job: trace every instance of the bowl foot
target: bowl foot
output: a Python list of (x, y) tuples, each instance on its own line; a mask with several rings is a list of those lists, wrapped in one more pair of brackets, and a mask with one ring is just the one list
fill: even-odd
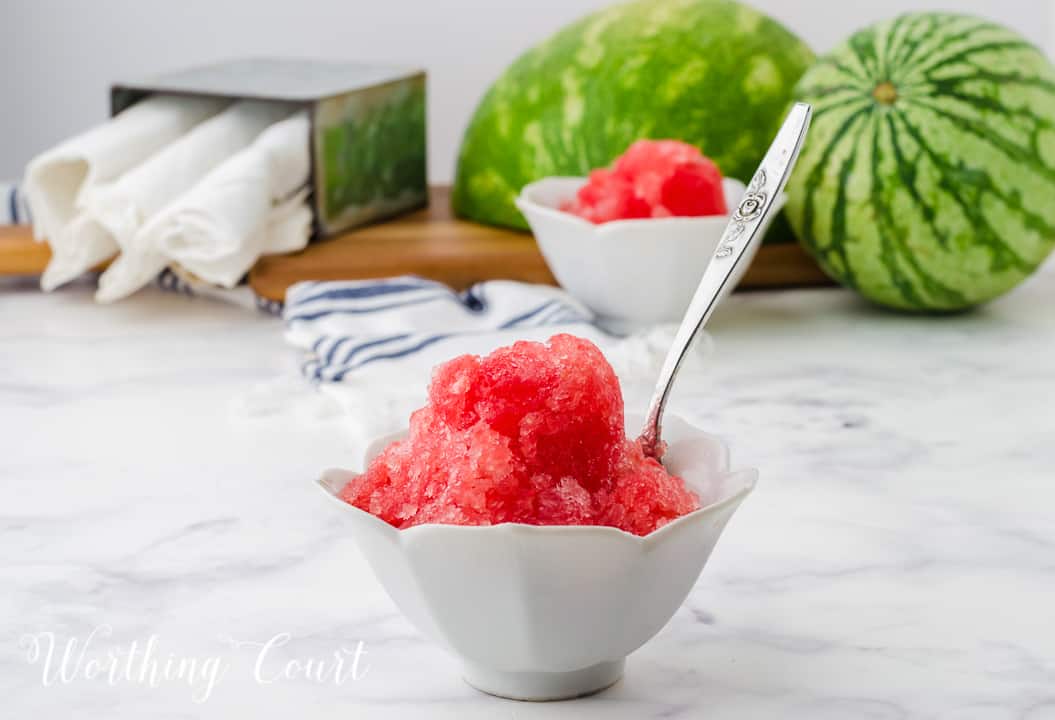
[(620, 679), (624, 671), (625, 659), (605, 662), (578, 670), (563, 672), (504, 672), (468, 663), (464, 664), (464, 678), (469, 685), (483, 692), (505, 698), (529, 701), (546, 701), (570, 699), (596, 693), (610, 686)]

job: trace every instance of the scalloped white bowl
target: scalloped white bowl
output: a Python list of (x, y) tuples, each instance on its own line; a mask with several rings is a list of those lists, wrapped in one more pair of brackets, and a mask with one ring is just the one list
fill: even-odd
[[(587, 179), (579, 177), (548, 177), (525, 186), (516, 200), (516, 205), (528, 222), (544, 257), (558, 282), (575, 297), (599, 316), (603, 324), (617, 330), (627, 330), (649, 324), (680, 321), (715, 251), (729, 219), (729, 215), (620, 220), (596, 225), (575, 215), (559, 210), (559, 205), (573, 197)], [(723, 187), (728, 208), (736, 208), (746, 187), (734, 179), (724, 178)], [(775, 201), (770, 219), (779, 211), (787, 197), (782, 193)], [(741, 269), (728, 286), (734, 288), (743, 274)], [(749, 252), (753, 255), (759, 247), (757, 242)]]
[[(642, 537), (604, 526), (535, 526), (514, 523), (479, 527), (427, 524), (399, 530), (376, 517), (341, 501), (336, 495), (354, 473), (341, 470), (328, 470), (318, 483), (339, 504), (358, 545), (393, 601), (419, 630), (461, 659), (467, 683), (490, 694), (522, 700), (550, 700), (581, 696), (606, 688), (622, 676), (625, 657), (655, 635), (669, 620), (690, 592), (729, 518), (756, 483), (757, 470), (730, 471), (727, 449), (720, 441), (673, 416), (665, 421), (664, 437), (670, 445), (663, 463), (698, 493), (706, 506)], [(366, 462), (402, 433), (377, 440), (366, 453)]]

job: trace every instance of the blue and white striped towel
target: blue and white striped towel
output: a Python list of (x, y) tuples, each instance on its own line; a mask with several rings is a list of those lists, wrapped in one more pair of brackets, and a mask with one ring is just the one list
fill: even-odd
[(28, 206), (24, 196), (16, 183), (0, 183), (0, 225), (17, 225), (30, 223), (30, 216)]
[(301, 373), (314, 380), (339, 382), (364, 368), (381, 364), (393, 369), (405, 365), (408, 360), (414, 365), (465, 352), (484, 352), (520, 338), (547, 338), (563, 326), (594, 333), (591, 313), (559, 288), (508, 281), (491, 281), (477, 284), (461, 294), (440, 283), (410, 275), (382, 280), (298, 283), (287, 290), (284, 314), (287, 340), (306, 353)]
[[(340, 416), (353, 420), (348, 426), (353, 442), (361, 444), (404, 427), (410, 412), (423, 404), (432, 367), (463, 353), (485, 354), (519, 340), (543, 341), (562, 331), (590, 339), (600, 347), (620, 377), (628, 409), (643, 409), (665, 354), (673, 338), (675, 326), (650, 327), (624, 338), (610, 335), (595, 327), (591, 313), (560, 288), (507, 281), (487, 281), (459, 294), (440, 283), (409, 276), (382, 280), (300, 283), (287, 290), (285, 312), (286, 340), (302, 352), (300, 372), (315, 382)], [(253, 416), (289, 412), (298, 405), (297, 394), (283, 384), (261, 386), (245, 402), (244, 411)], [(681, 382), (691, 382), (693, 359)]]

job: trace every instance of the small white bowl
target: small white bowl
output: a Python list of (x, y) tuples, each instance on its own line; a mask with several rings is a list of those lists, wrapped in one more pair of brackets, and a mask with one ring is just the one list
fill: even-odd
[[(421, 632), (460, 658), (467, 683), (487, 693), (522, 700), (554, 700), (581, 696), (604, 689), (621, 678), (626, 655), (643, 645), (668, 622), (690, 591), (731, 515), (756, 484), (757, 470), (730, 471), (725, 444), (673, 416), (665, 421), (664, 437), (670, 445), (663, 462), (699, 494), (706, 506), (642, 537), (604, 526), (536, 526), (515, 524), (475, 527), (429, 524), (398, 530), (376, 517), (339, 500), (338, 493), (355, 473), (330, 469), (318, 482), (339, 504), (360, 549), (394, 602)], [(374, 442), (364, 462), (371, 458), (402, 433)]]
[[(517, 206), (528, 221), (542, 253), (558, 282), (575, 297), (599, 316), (603, 325), (616, 329), (631, 329), (645, 325), (680, 321), (715, 251), (730, 215), (621, 220), (596, 225), (577, 216), (557, 209), (562, 203), (573, 198), (586, 179), (575, 177), (549, 177), (525, 186), (516, 200)], [(746, 187), (736, 179), (724, 178), (723, 185), (727, 206), (732, 210), (738, 205)], [(770, 219), (778, 212), (787, 198), (783, 194), (775, 200)], [(735, 287), (742, 274), (740, 270), (728, 287)], [(758, 242), (749, 252), (757, 252)]]

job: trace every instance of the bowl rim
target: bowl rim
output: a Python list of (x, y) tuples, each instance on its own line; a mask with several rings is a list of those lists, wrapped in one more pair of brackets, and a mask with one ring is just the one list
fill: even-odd
[[(397, 528), (369, 512), (347, 503), (338, 496), (339, 489), (327, 482), (327, 478), (340, 474), (344, 476), (355, 475), (353, 471), (336, 468), (327, 469), (315, 482), (328, 497), (342, 508), (371, 523), (374, 527), (402, 540), (427, 532), (470, 533), (518, 532), (529, 535), (538, 534), (553, 535), (557, 534), (609, 536), (623, 542), (630, 540), (644, 548), (660, 542), (677, 528), (703, 516), (719, 512), (730, 505), (737, 505), (756, 488), (759, 470), (749, 467), (733, 470), (728, 467), (729, 449), (726, 443), (716, 436), (701, 430), (679, 416), (673, 414), (668, 420), (675, 418), (693, 430), (693, 438), (703, 438), (719, 447), (724, 467), (716, 473), (721, 477), (743, 476), (741, 486), (734, 492), (718, 500), (679, 517), (643, 536), (637, 535), (615, 527), (602, 525), (537, 525), (515, 522), (508, 522), (489, 525), (461, 525), (442, 523), (424, 523), (406, 528)], [(406, 434), (406, 429), (378, 437), (368, 445), (372, 448), (382, 442), (386, 444)]]
[(679, 526), (685, 525), (704, 515), (716, 513), (729, 506), (738, 504), (755, 489), (759, 472), (754, 468), (744, 468), (734, 471), (723, 471), (722, 476), (745, 475), (745, 481), (737, 491), (719, 500), (673, 520), (644, 536), (637, 535), (613, 526), (595, 525), (534, 525), (517, 522), (506, 522), (490, 525), (461, 525), (442, 523), (424, 523), (406, 528), (397, 528), (368, 512), (345, 502), (332, 492), (325, 482), (325, 475), (333, 471), (328, 469), (316, 482), (333, 502), (369, 522), (379, 530), (403, 539), (429, 532), (476, 534), (503, 532), (518, 532), (530, 535), (583, 535), (608, 536), (623, 542), (630, 541), (643, 547), (661, 542)]
[[(576, 215), (542, 203), (533, 198), (532, 194), (545, 184), (566, 183), (570, 185), (573, 181), (582, 186), (589, 178), (574, 176), (549, 176), (524, 185), (513, 201), (518, 209), (526, 215), (531, 212), (586, 229), (595, 234), (603, 234), (624, 228), (686, 225), (699, 227), (714, 224), (724, 227), (729, 221), (731, 214), (700, 216), (674, 216), (662, 218), (639, 218), (614, 220), (603, 223), (596, 224)], [(722, 177), (723, 190), (727, 183), (734, 184), (742, 195), (746, 190), (746, 186), (736, 178)]]

